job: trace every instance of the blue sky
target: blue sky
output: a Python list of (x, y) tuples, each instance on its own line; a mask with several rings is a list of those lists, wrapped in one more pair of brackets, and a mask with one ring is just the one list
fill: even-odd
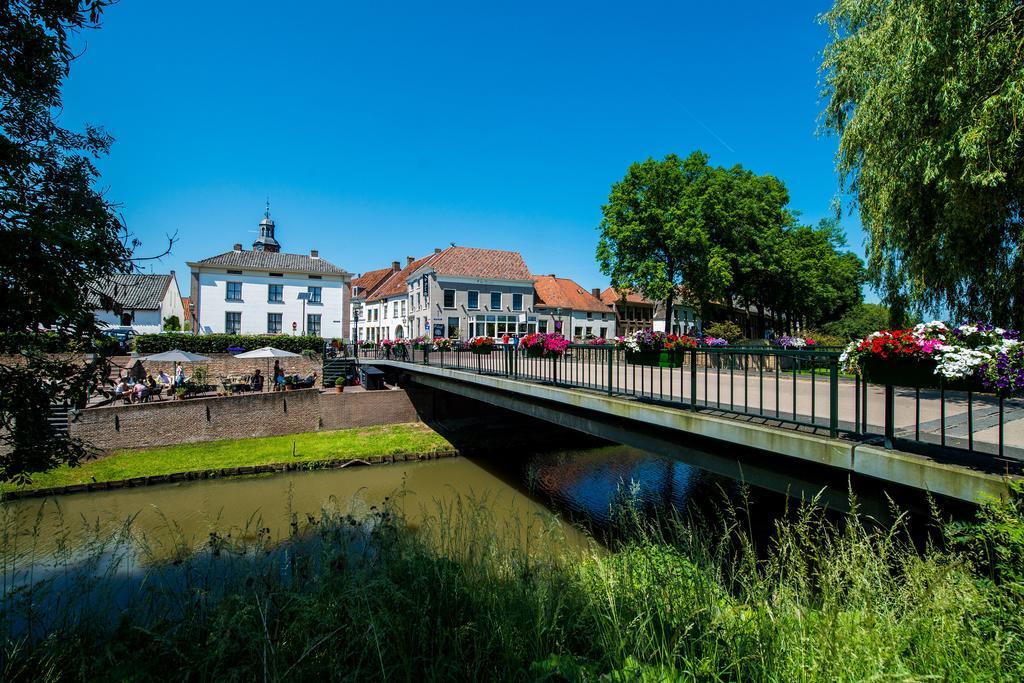
[[(571, 277), (587, 288), (607, 285), (594, 260), (600, 207), (632, 161), (701, 149), (718, 165), (738, 164), (782, 178), (791, 191), (791, 205), (810, 223), (828, 215), (837, 190), (833, 159), (836, 139), (817, 137), (818, 65), (827, 34), (814, 20), (828, 2), (610, 3), (350, 3), (217, 2), (124, 0), (109, 10), (102, 29), (82, 36), (83, 50), (64, 89), (63, 125), (101, 124), (117, 139), (111, 155), (100, 162), (104, 186), (143, 245), (140, 254), (159, 250), (164, 235), (178, 232), (174, 253), (154, 268), (177, 271), (181, 288), (188, 290), (185, 262), (227, 251), (234, 242), (251, 243), (268, 194), (283, 250), (301, 253), (314, 247), (335, 264), (357, 273), (455, 244), (521, 250), (532, 271)], [(855, 215), (842, 218), (852, 249), (862, 254), (864, 241)]]

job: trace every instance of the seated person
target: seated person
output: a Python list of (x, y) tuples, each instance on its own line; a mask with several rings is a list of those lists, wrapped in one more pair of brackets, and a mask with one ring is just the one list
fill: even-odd
[(172, 381), (169, 375), (163, 370), (161, 370), (158, 375), (157, 381), (162, 385), (167, 386), (171, 385)]
[(125, 380), (123, 377), (121, 377), (115, 387), (114, 392), (115, 398), (124, 398), (126, 393), (128, 393), (129, 389)]
[(256, 369), (251, 379), (251, 387), (252, 391), (258, 392), (263, 390), (264, 379), (259, 369)]
[(302, 386), (307, 387), (314, 387), (316, 383), (317, 374), (314, 370), (302, 380)]
[(138, 382), (133, 386), (134, 402), (144, 402), (148, 397), (150, 392), (144, 383)]

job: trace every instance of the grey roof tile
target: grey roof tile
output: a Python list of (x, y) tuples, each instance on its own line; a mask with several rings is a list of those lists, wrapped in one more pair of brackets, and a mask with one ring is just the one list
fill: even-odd
[(107, 295), (124, 308), (129, 309), (155, 310), (159, 308), (172, 277), (171, 275), (151, 274), (118, 274), (105, 281), (94, 283), (88, 297), (90, 305), (96, 309), (103, 308), (98, 293)]
[(230, 251), (198, 261), (202, 265), (207, 265), (239, 268), (252, 270), (285, 271), (337, 274), (348, 274), (346, 271), (321, 258), (314, 258), (308, 255), (246, 250)]

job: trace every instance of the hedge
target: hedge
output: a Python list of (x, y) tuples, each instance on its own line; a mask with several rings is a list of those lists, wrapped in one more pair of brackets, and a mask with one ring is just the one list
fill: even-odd
[(139, 353), (146, 354), (158, 353), (175, 349), (196, 353), (226, 353), (229, 348), (247, 351), (269, 346), (279, 349), (296, 353), (308, 350), (322, 353), (325, 341), (322, 337), (314, 335), (297, 336), (277, 335), (251, 335), (213, 334), (195, 335), (188, 333), (140, 334), (134, 337), (134, 350)]

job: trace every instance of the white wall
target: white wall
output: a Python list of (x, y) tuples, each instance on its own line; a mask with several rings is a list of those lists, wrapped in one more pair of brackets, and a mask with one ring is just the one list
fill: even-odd
[[(555, 332), (554, 321), (562, 321), (561, 333), (567, 338), (574, 340), (585, 337), (589, 333), (596, 337), (603, 336), (607, 339), (616, 336), (616, 321), (614, 312), (591, 312), (588, 318), (588, 312), (582, 311), (565, 311), (560, 315), (554, 315), (547, 309), (538, 309), (538, 317), (542, 330), (544, 321), (547, 321), (547, 332)], [(579, 334), (576, 333), (579, 327)]]
[[(268, 313), (280, 313), (282, 317), (282, 334), (293, 335), (292, 324), (296, 324), (295, 334), (301, 334), (305, 328), (302, 303), (297, 297), (300, 292), (306, 292), (309, 285), (322, 287), (322, 304), (305, 303), (305, 314), (321, 314), (321, 336), (328, 338), (343, 336), (343, 303), (345, 287), (341, 276), (323, 274), (319, 280), (310, 279), (308, 275), (286, 273), (283, 277), (271, 277), (265, 273), (245, 272), (241, 275), (229, 274), (224, 270), (213, 271), (205, 269), (199, 270), (199, 333), (223, 333), (225, 329), (225, 315), (228, 311), (241, 313), (241, 334), (266, 334), (268, 330)], [(227, 281), (242, 282), (241, 301), (226, 301)], [(283, 285), (283, 303), (268, 302), (268, 288), (270, 284)]]

